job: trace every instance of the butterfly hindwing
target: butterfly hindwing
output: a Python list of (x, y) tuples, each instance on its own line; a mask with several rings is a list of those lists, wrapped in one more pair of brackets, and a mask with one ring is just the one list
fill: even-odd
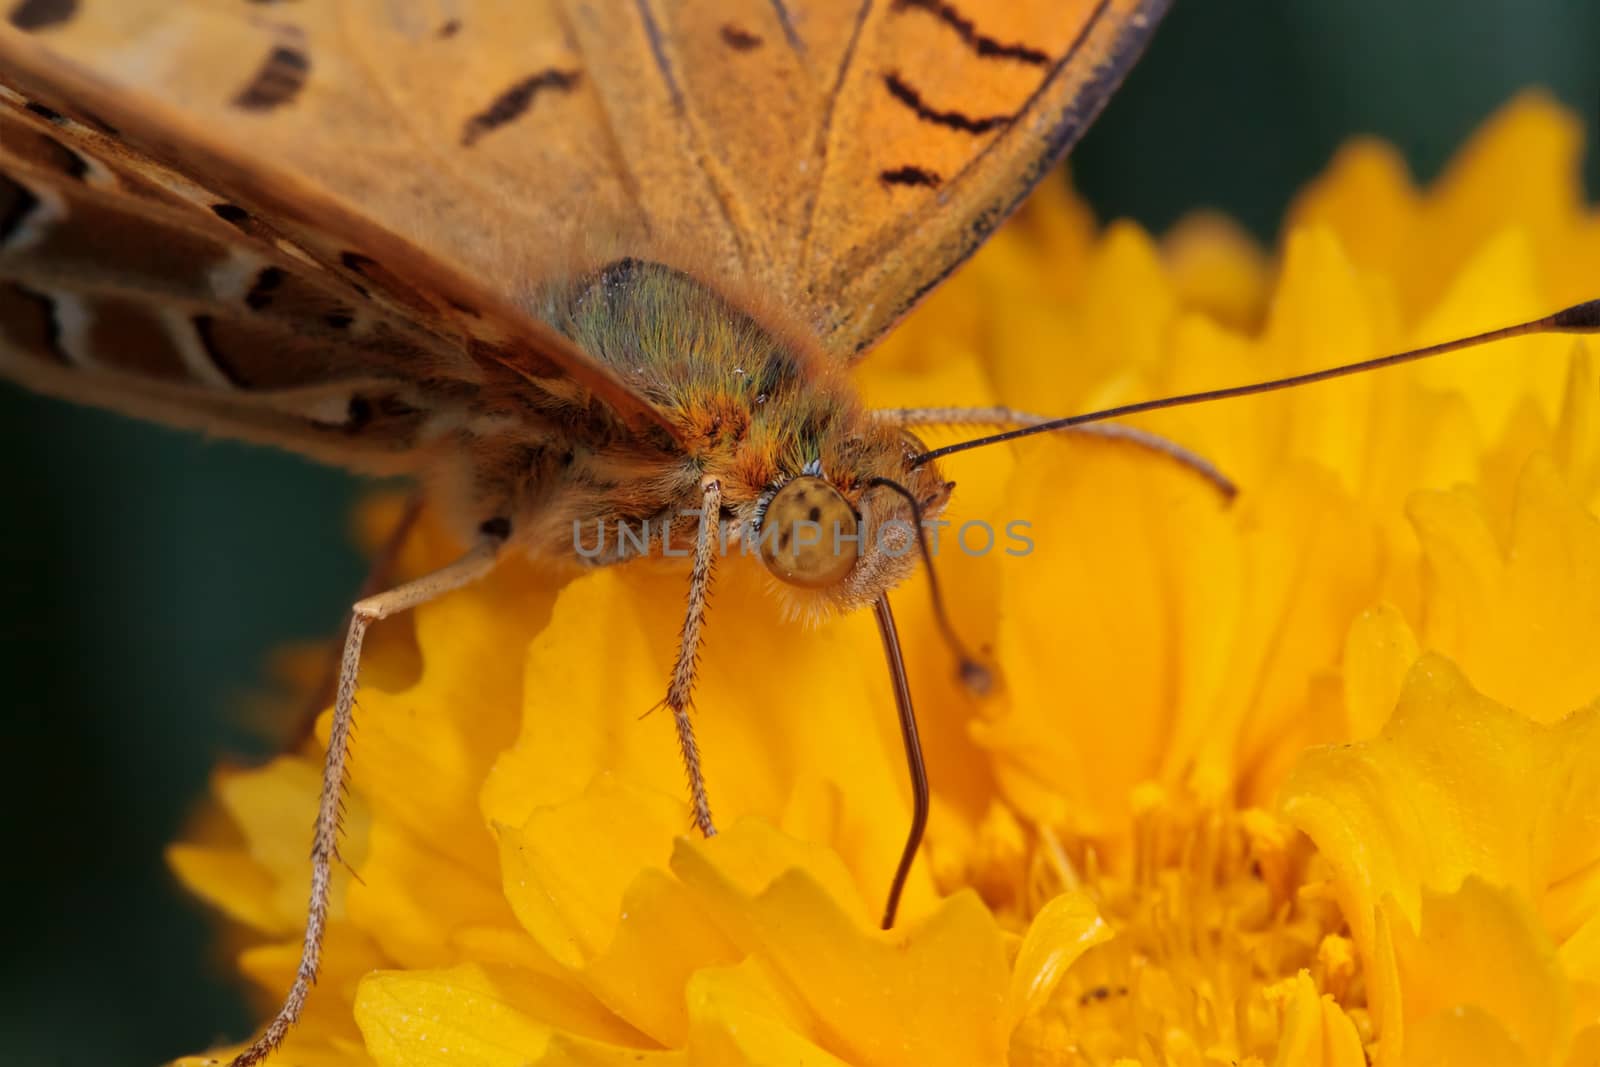
[(5, 286), (7, 342), (0, 369), (46, 391), (169, 421), (282, 445), (356, 467), (404, 470), (400, 455), (418, 448), (430, 415), (458, 421), (478, 406), (593, 426), (592, 400), (621, 424), (665, 425), (652, 405), (542, 324), (303, 181), (218, 146), (154, 102), (129, 100), (20, 35), (0, 27), (0, 94), (6, 133), (0, 144), (0, 274)]
[(406, 469), (406, 454), (415, 449), (428, 400), (391, 371), (396, 359), (435, 364), (432, 377), (461, 377), (471, 370), (431, 338), (376, 310), (344, 281), (302, 255), (249, 215), (184, 178), (130, 152), (84, 120), (0, 86), (0, 309), (0, 372), (48, 392), (234, 436), (276, 444), (365, 469)]
[(1134, 59), (1170, 0), (731, 0), (523, 0), (376, 0), (264, 5), (198, 0), (181, 8), (154, 0), (79, 0), (73, 14), (39, 30), (40, 36), (123, 81), (145, 87), (361, 205), (375, 220), (471, 270), (512, 299), (530, 281), (617, 254), (655, 255), (783, 307), (842, 359), (863, 351), (980, 244), (1086, 127)]

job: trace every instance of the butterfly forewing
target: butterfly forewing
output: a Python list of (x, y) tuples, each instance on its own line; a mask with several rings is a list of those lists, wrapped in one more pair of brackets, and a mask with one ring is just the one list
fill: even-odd
[(0, 63), (8, 134), (0, 150), (5, 176), (3, 273), (20, 326), (8, 330), (7, 369), (41, 388), (80, 399), (284, 445), (363, 468), (362, 453), (407, 451), (421, 444), (424, 416), (445, 413), (440, 427), (478, 410), (586, 425), (612, 415), (623, 424), (668, 426), (654, 406), (539, 322), (306, 182), (217, 144), (153, 102), (131, 100), (9, 30), (0, 29)]
[(915, 0), (643, 0), (630, 3), (349, 0), (335, 4), (171, 4), (151, 0), (82, 0), (74, 14), (40, 30), (42, 38), (207, 119), (219, 135), (268, 153), (361, 206), (374, 220), (463, 265), (513, 300), (535, 279), (570, 270), (574, 261), (645, 253), (770, 298), (844, 359), (866, 348), (990, 233), (1088, 124), (1135, 56), (1169, 0), (1076, 0), (995, 4)]
[(808, 287), (804, 294), (831, 349), (849, 358), (867, 348), (981, 244), (1082, 134), (1138, 55), (1170, 0), (1060, 0), (1053, 2), (951, 4), (942, 0), (890, 0), (871, 6), (829, 106), (827, 125), (811, 166), (820, 168), (797, 273)]

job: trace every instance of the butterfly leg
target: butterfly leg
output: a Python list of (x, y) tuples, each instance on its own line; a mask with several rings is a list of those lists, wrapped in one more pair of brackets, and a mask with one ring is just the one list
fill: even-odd
[(428, 602), (474, 582), (491, 571), (507, 538), (502, 522), (487, 524), (483, 539), (469, 552), (449, 565), (383, 593), (360, 600), (352, 607), (351, 620), (342, 654), (333, 715), (314, 830), (310, 900), (300, 963), (294, 980), (281, 1008), (259, 1037), (233, 1061), (232, 1067), (251, 1067), (277, 1048), (299, 1016), (319, 970), (321, 948), (327, 921), (333, 862), (338, 858), (342, 800), (359, 665), (365, 634), (371, 623)]
[(699, 648), (707, 611), (714, 563), (719, 543), (718, 535), (721, 503), (721, 482), (709, 476), (702, 480), (702, 498), (686, 615), (680, 635), (680, 646), (664, 703), (673, 713), (691, 796), (695, 825), (707, 838), (716, 834), (690, 714), (692, 693)]
[[(1210, 483), (1225, 497), (1231, 499), (1237, 492), (1237, 486), (1206, 458), (1164, 437), (1139, 428), (1118, 423), (1106, 422), (1069, 427), (1064, 432), (1125, 443), (1156, 453), (1192, 471)], [(1049, 417), (1000, 406), (988, 407), (950, 407), (879, 409), (873, 412), (874, 418), (902, 427), (933, 425), (949, 426), (978, 425), (1003, 428), (1029, 426), (1051, 421)]]
[[(378, 550), (356, 595), (358, 601), (381, 593), (388, 585), (395, 565), (422, 512), (423, 498), (419, 490), (407, 498), (402, 513)], [(325, 671), (302, 714), (294, 745), (302, 744), (313, 732), (318, 715), (335, 698), (341, 670), (343, 643), (330, 643)], [(352, 617), (347, 614), (340, 629), (347, 631)]]

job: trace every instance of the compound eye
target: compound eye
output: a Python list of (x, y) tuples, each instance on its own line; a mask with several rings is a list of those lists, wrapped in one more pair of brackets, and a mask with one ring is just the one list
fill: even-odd
[(804, 476), (788, 481), (770, 500), (763, 514), (758, 541), (761, 557), (771, 573), (783, 582), (806, 588), (823, 588), (838, 584), (857, 562), (860, 542), (857, 514), (835, 487), (820, 477)]

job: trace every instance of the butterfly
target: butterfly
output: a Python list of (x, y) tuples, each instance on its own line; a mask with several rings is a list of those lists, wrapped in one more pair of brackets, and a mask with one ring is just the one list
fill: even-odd
[[(928, 423), (1015, 425), (1036, 433), (1078, 425), (1000, 409), (865, 410), (843, 373), (990, 234), (1090, 123), (1152, 32), (1167, 0), (965, 5), (937, 0), (495, 3), (485, 0), (349, 0), (336, 4), (216, 0), (174, 5), (131, 0), (19, 0), (0, 29), (0, 375), (69, 399), (296, 452), (363, 473), (412, 477), (470, 547), (455, 564), (357, 603), (341, 659), (313, 856), (313, 884), (301, 967), (283, 1006), (238, 1064), (266, 1057), (293, 1024), (318, 970), (362, 640), (371, 623), (483, 578), (511, 551), (570, 570), (628, 559), (621, 537), (591, 555), (574, 532), (607, 522), (648, 532), (637, 551), (686, 556), (686, 605), (678, 655), (662, 701), (676, 723), (698, 829), (715, 831), (689, 710), (710, 582), (726, 536), (751, 549), (803, 611), (873, 609), (884, 641), (913, 779), (914, 818), (884, 912), (887, 926), (921, 837), (929, 800), (888, 592), (916, 566), (924, 522), (936, 519), (952, 491), (913, 429)], [(1226, 487), (1205, 462), (1133, 430), (1105, 430), (1159, 450)], [(983, 669), (960, 652), (966, 678), (981, 685)]]
[(340, 666), (302, 967), (281, 1011), (239, 1062), (260, 1060), (293, 1024), (318, 966), (338, 824), (336, 810), (363, 636), (369, 623), (480, 578), (512, 550), (561, 567), (605, 565), (628, 553), (575, 554), (575, 531), (590, 521), (660, 525), (659, 549), (683, 539), (693, 551), (679, 655), (663, 701), (677, 722), (698, 828), (715, 831), (688, 710), (717, 534), (731, 528), (810, 611), (874, 607), (888, 647), (916, 782), (917, 814), (885, 916), (888, 923), (926, 819), (926, 789), (886, 591), (912, 570), (921, 521), (936, 517), (951, 492), (906, 426), (919, 421), (1011, 421), (1006, 412), (869, 413), (841, 373), (983, 241), (1085, 128), (1143, 45), (1166, 3), (1153, 0), (1014, 5), (979, 18), (940, 0), (842, 3), (255, 3), (22, 2), (11, 5), (0, 49), (0, 373), (39, 391), (221, 435), (283, 447), (366, 474), (412, 476), (472, 548), (450, 567), (357, 604)]

